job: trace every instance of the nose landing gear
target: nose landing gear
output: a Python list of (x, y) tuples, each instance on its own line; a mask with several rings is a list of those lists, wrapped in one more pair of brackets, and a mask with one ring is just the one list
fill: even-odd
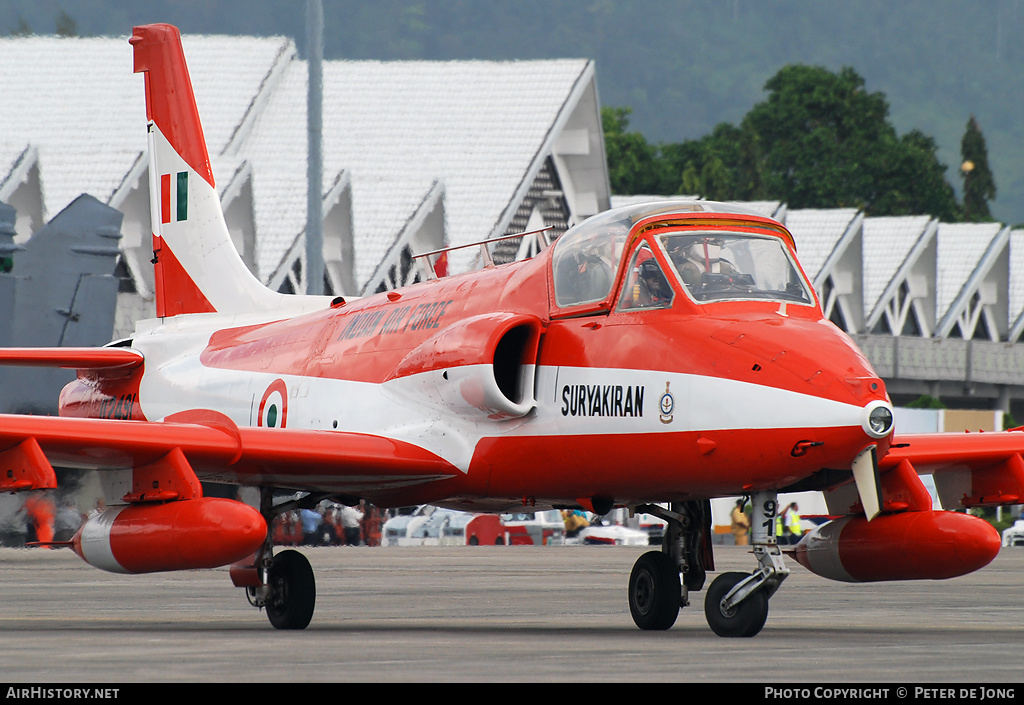
[[(674, 624), (680, 608), (689, 605), (688, 592), (703, 588), (706, 569), (714, 570), (710, 546), (710, 502), (672, 503), (670, 511), (654, 505), (642, 505), (636, 509), (667, 520), (668, 525), (662, 550), (644, 553), (634, 566), (629, 583), (629, 604), (632, 617), (639, 628), (647, 630), (668, 629)], [(713, 632), (722, 637), (752, 637), (760, 632), (767, 619), (769, 600), (789, 574), (775, 539), (777, 497), (774, 492), (758, 492), (752, 496), (755, 513), (752, 529), (752, 550), (760, 565), (753, 573), (729, 572), (718, 576), (709, 587), (705, 599), (705, 616)]]
[(738, 572), (729, 572), (721, 575), (713, 581), (706, 594), (705, 603), (705, 615), (710, 627), (717, 635), (725, 637), (751, 637), (757, 634), (765, 624), (768, 612), (768, 600), (763, 590), (758, 590), (748, 593), (741, 602), (736, 601), (737, 586), (751, 576)]

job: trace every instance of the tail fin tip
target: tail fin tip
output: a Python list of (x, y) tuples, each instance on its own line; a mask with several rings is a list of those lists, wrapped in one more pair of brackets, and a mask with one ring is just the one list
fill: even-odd
[(145, 73), (145, 92), (147, 119), (154, 122), (180, 157), (211, 185), (215, 185), (207, 147), (181, 42), (179, 30), (175, 26), (167, 24), (153, 24), (135, 27), (129, 41), (134, 51), (134, 73)]

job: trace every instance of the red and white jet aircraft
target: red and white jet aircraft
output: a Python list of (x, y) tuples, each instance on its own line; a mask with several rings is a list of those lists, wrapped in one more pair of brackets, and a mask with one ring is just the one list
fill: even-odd
[[(830, 579), (853, 581), (947, 578), (976, 570), (993, 560), (1001, 538), (987, 522), (963, 513), (934, 510), (919, 471), (960, 483), (964, 506), (1017, 503), (1024, 494), (1024, 432), (893, 436), (892, 410), (883, 382), (851, 340), (827, 320), (796, 258), (794, 238), (780, 223), (730, 205), (689, 201), (636, 205), (593, 216), (530, 260), (465, 273), (355, 300), (283, 295), (266, 289), (249, 273), (232, 245), (221, 210), (177, 29), (155, 24), (133, 30), (135, 72), (145, 73), (157, 319), (139, 323), (134, 337), (99, 349), (0, 350), (2, 364), (63, 366), (79, 371), (60, 396), (60, 417), (0, 416), (0, 489), (14, 492), (56, 487), (53, 465), (100, 470), (113, 503), (88, 520), (70, 544), (88, 564), (124, 574), (233, 565), (232, 577), (277, 628), (304, 629), (314, 612), (315, 582), (308, 560), (293, 550), (274, 555), (268, 527), (276, 514), (296, 505), (273, 505), (275, 489), (304, 493), (307, 507), (324, 498), (390, 507), (424, 503), (477, 511), (577, 507), (603, 514), (617, 505), (657, 515), (668, 522), (664, 546), (640, 556), (629, 579), (628, 606), (642, 629), (668, 629), (713, 568), (709, 499), (746, 494), (754, 501), (753, 571), (721, 574), (706, 590), (705, 613), (712, 630), (723, 636), (753, 636), (765, 625), (769, 600), (789, 572), (773, 535), (779, 491), (824, 490), (840, 518), (807, 535), (792, 553), (801, 564)], [(200, 479), (260, 488), (261, 506), (203, 495)]]

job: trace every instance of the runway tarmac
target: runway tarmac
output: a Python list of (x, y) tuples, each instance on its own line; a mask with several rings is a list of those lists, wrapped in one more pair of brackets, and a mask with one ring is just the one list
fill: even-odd
[[(276, 682), (638, 681), (743, 682), (782, 686), (803, 683), (1015, 683), (1024, 681), (1024, 549), (1005, 548), (986, 569), (954, 580), (850, 585), (823, 580), (788, 559), (792, 574), (772, 599), (766, 628), (754, 639), (720, 639), (710, 631), (703, 614), (704, 591), (695, 594), (671, 631), (642, 633), (631, 623), (625, 589), (633, 562), (645, 548), (564, 545), (558, 547), (332, 548), (303, 549), (316, 571), (318, 598), (312, 625), (303, 632), (279, 632), (232, 587), (226, 569), (136, 576), (111, 575), (87, 566), (68, 550), (0, 549), (0, 684), (195, 682), (271, 683)], [(753, 569), (755, 561), (743, 547), (716, 547), (716, 572)]]

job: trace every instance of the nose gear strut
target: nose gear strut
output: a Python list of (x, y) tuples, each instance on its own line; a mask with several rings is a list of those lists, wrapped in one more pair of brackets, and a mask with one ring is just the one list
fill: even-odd
[(725, 637), (752, 637), (761, 631), (767, 618), (769, 600), (790, 572), (784, 563), (781, 551), (776, 542), (775, 529), (778, 506), (777, 494), (773, 492), (756, 492), (752, 497), (754, 512), (752, 524), (752, 550), (760, 566), (751, 574), (732, 572), (722, 574), (713, 581), (705, 596), (705, 614), (709, 625), (716, 634)]

